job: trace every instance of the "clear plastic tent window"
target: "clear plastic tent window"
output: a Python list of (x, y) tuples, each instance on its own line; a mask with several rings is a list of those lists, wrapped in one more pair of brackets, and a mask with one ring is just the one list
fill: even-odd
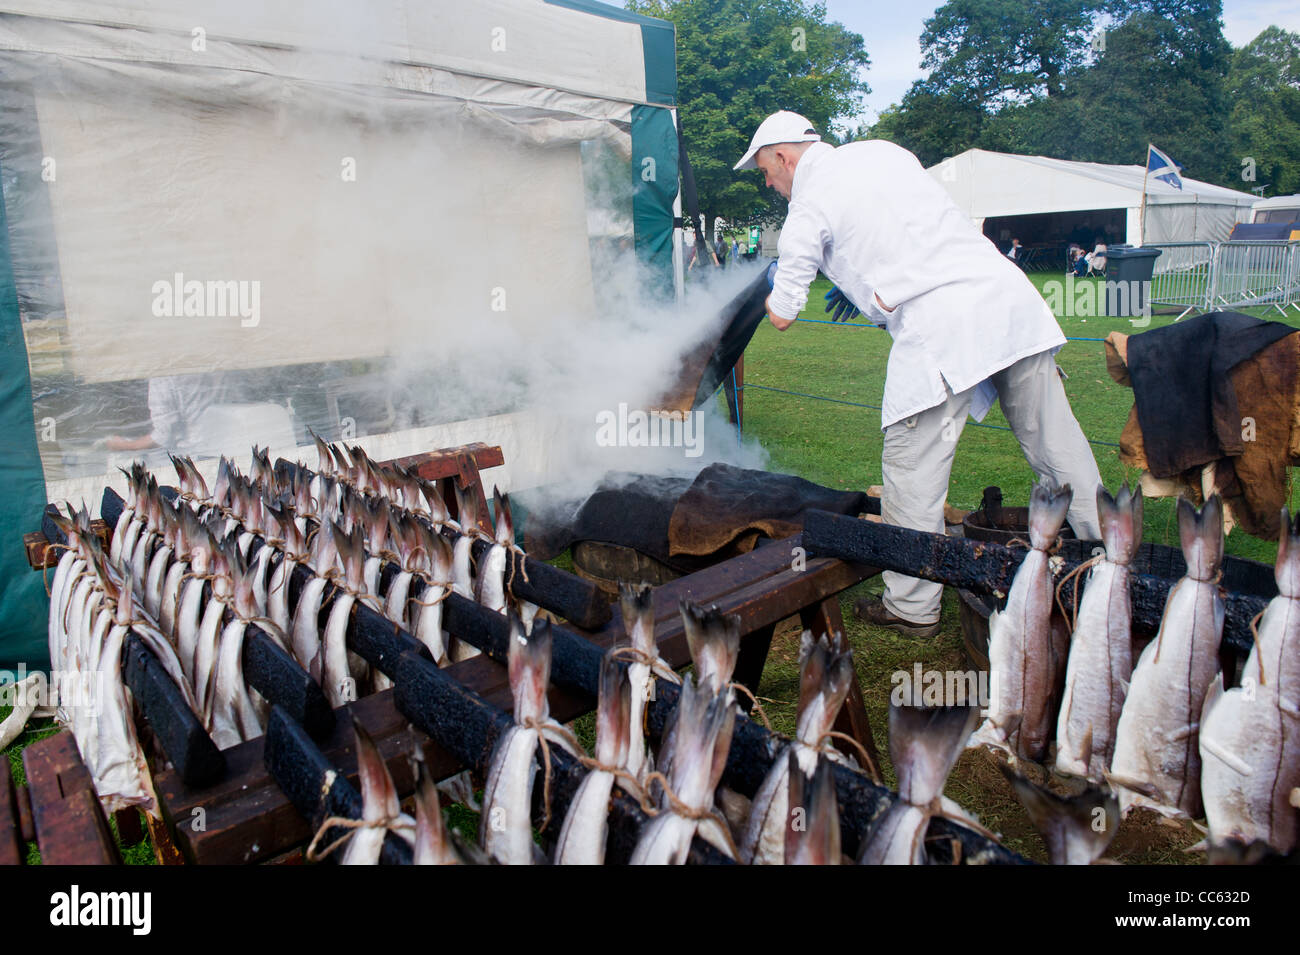
[(528, 399), (514, 360), (542, 353), (547, 339), (598, 320), (593, 279), (632, 247), (629, 107), (554, 94), (538, 106), (503, 101), (547, 98), (521, 87), (495, 105), (398, 89), (359, 88), (249, 72), (7, 54), (0, 65), (0, 167), (43, 468), (50, 498), (98, 502), (98, 488), (128, 459), (164, 463), (167, 450), (210, 459), (222, 453), (244, 456), (253, 442), (284, 451), (308, 443), (308, 428), (332, 438), (389, 435), (393, 455), (429, 448), (431, 426), (519, 411)]

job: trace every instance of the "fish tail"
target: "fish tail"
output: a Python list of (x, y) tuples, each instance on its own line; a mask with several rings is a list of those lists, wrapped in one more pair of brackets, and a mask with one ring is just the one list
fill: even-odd
[(621, 666), (611, 650), (604, 657), (601, 665), (596, 723), (596, 759), (603, 765), (624, 768), (630, 746), (631, 720), (631, 685), (628, 668)]
[(525, 633), (523, 622), (513, 607), (508, 607), (510, 639), (508, 657), (508, 675), (515, 706), (514, 715), (516, 724), (522, 725), (529, 720), (544, 721), (549, 714), (546, 694), (551, 663), (552, 635), (549, 622), (544, 617), (536, 620), (531, 634)]
[(739, 651), (740, 637), (740, 618), (736, 615), (725, 615), (715, 606), (704, 609), (687, 600), (682, 600), (679, 606), (692, 659), (699, 679), (708, 685), (713, 693), (720, 693), (731, 681)]
[(1113, 563), (1128, 565), (1142, 539), (1143, 513), (1143, 500), (1140, 486), (1131, 491), (1126, 480), (1115, 497), (1111, 496), (1103, 485), (1097, 485), (1097, 507), (1107, 559)]
[(1223, 524), (1223, 507), (1221, 497), (1216, 493), (1209, 498), (1201, 509), (1197, 510), (1186, 498), (1180, 497), (1178, 504), (1178, 520), (1181, 546), (1188, 569), (1188, 575), (1199, 580), (1212, 580), (1217, 573), (1222, 560), (1224, 543)]
[(652, 656), (658, 655), (654, 637), (654, 621), (652, 601), (653, 587), (647, 583), (636, 585), (620, 582), (620, 607), (625, 631), (633, 648)]
[(1293, 522), (1288, 509), (1283, 507), (1280, 514), (1281, 531), (1275, 569), (1275, 577), (1280, 595), (1289, 598), (1300, 597), (1300, 512)]
[(494, 485), (494, 515), (495, 519), (494, 534), (496, 543), (508, 547), (514, 544), (515, 539), (513, 519), (508, 494), (502, 492)]
[(353, 724), (363, 802), (363, 818), (368, 822), (396, 818), (400, 812), (400, 806), (395, 787), (384, 760), (372, 738), (353, 714)]
[(789, 747), (789, 796), (785, 837), (785, 859), (787, 864), (810, 865), (839, 864), (841, 850), (838, 811), (831, 762), (819, 756), (816, 768), (810, 777), (806, 777), (800, 767), (793, 747)]
[(1046, 550), (1056, 541), (1072, 500), (1073, 492), (1069, 483), (1059, 488), (1048, 479), (1034, 485), (1031, 493), (1029, 512), (1029, 528), (1030, 542), (1035, 549)]
[(898, 775), (900, 797), (913, 805), (926, 806), (941, 793), (947, 778), (974, 730), (979, 710), (974, 706), (931, 707), (915, 706), (896, 706), (891, 704), (889, 715), (889, 734), (891, 759)]

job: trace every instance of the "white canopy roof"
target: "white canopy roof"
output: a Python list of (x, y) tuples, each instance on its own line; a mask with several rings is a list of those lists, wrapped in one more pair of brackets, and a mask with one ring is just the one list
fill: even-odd
[(973, 148), (930, 168), (930, 173), (943, 183), (960, 207), (972, 218), (1140, 206), (1145, 177), (1148, 205), (1195, 202), (1249, 207), (1258, 200), (1254, 195), (1182, 176), (1182, 191), (1165, 182), (1145, 176), (1143, 165), (1114, 165), (992, 152)]
[[(1185, 241), (1227, 237), (1216, 234), (1236, 221), (1245, 221), (1256, 196), (1182, 176), (1183, 189), (1146, 176), (1144, 165), (1114, 165), (1002, 153), (971, 149), (932, 167), (928, 170), (948, 191), (960, 208), (976, 222), (990, 217), (1123, 208), (1130, 211), (1129, 241), (1136, 242), (1137, 213), (1141, 206), (1145, 181), (1148, 210), (1148, 241)], [(1166, 215), (1152, 215), (1151, 207), (1210, 207), (1202, 215), (1184, 216), (1169, 208)], [(1168, 227), (1152, 236), (1150, 226), (1159, 219)]]

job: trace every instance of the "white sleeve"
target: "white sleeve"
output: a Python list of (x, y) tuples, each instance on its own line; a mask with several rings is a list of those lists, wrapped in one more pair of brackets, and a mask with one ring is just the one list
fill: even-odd
[(806, 306), (809, 288), (824, 260), (824, 250), (829, 241), (829, 230), (819, 216), (803, 205), (792, 208), (783, 226), (778, 243), (779, 259), (769, 306), (772, 313), (782, 318), (795, 319)]

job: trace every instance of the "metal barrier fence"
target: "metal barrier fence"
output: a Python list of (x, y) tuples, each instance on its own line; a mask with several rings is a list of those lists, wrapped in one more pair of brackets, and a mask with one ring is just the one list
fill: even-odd
[(1180, 318), (1193, 310), (1208, 311), (1211, 305), (1213, 292), (1213, 271), (1215, 259), (1215, 244), (1210, 242), (1176, 242), (1160, 244), (1149, 244), (1144, 247), (1157, 249), (1162, 253), (1155, 261), (1149, 301), (1154, 304), (1184, 308)]
[(1300, 307), (1297, 287), (1300, 277), (1295, 271), (1295, 244), (1284, 241), (1223, 243), (1216, 249), (1213, 271), (1214, 288), (1211, 306), (1225, 308), (1250, 307), (1273, 307), (1284, 315), (1289, 306)]
[(1147, 245), (1162, 252), (1155, 262), (1150, 299), (1151, 304), (1182, 308), (1179, 320), (1193, 310), (1206, 311), (1217, 308), (1272, 307), (1284, 315), (1289, 307), (1300, 311), (1300, 242), (1260, 241), (1256, 242), (1179, 242)]

